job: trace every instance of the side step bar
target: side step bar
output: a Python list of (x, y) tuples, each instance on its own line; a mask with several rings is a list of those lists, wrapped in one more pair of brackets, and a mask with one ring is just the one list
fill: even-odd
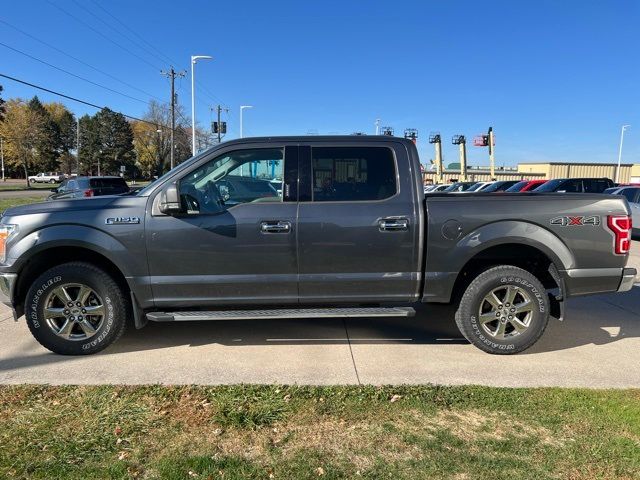
[(365, 317), (412, 317), (416, 314), (412, 307), (377, 307), (375, 308), (296, 308), (261, 310), (236, 310), (202, 311), (166, 312), (150, 312), (146, 314), (148, 320), (156, 322), (187, 321), (239, 320), (295, 318), (335, 318), (340, 317), (344, 318)]

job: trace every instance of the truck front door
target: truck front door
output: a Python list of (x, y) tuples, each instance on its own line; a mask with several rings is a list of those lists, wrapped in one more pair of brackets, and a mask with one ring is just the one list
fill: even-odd
[[(297, 188), (297, 146), (260, 147), (258, 143), (222, 153), (195, 166), (177, 181), (183, 210), (179, 215), (164, 215), (154, 211), (146, 220), (146, 234), (151, 286), (156, 307), (200, 306), (230, 304), (298, 303), (296, 242), (297, 238), (297, 207), (295, 186)], [(284, 183), (286, 175), (288, 183), (278, 191), (274, 186), (276, 182)]]
[(416, 200), (414, 181), (419, 173), (411, 163), (405, 145), (399, 142), (368, 142), (324, 145), (320, 142), (300, 147), (300, 181), (298, 223), (299, 274), (300, 303), (337, 302), (375, 303), (389, 301), (411, 301), (418, 298), (420, 278), (421, 203)]

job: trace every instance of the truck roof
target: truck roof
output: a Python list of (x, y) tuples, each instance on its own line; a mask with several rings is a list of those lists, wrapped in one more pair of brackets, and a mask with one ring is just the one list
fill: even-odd
[(273, 136), (251, 137), (246, 137), (230, 140), (223, 143), (228, 144), (255, 142), (298, 142), (302, 143), (319, 141), (322, 142), (348, 142), (361, 143), (390, 141), (403, 143), (409, 145), (414, 145), (413, 141), (402, 137), (379, 135), (299, 135), (295, 136)]

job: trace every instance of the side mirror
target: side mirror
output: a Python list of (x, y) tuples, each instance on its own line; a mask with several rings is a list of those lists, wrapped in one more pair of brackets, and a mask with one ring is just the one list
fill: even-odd
[(177, 187), (175, 183), (164, 189), (164, 190), (160, 195), (160, 201), (158, 207), (161, 212), (165, 214), (170, 215), (180, 213), (182, 209), (181, 206), (180, 199)]
[(49, 190), (54, 193), (58, 193), (58, 189), (57, 188), (53, 188)]

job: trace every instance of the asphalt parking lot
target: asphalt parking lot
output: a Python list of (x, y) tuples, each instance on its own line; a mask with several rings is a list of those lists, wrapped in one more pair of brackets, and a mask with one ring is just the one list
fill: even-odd
[[(120, 341), (100, 354), (88, 357), (65, 357), (50, 353), (33, 340), (24, 321), (14, 322), (8, 309), (0, 308), (0, 383), (99, 384), (219, 384), (242, 383), (353, 384), (480, 384), (498, 386), (554, 386), (615, 388), (640, 387), (640, 285), (625, 294), (587, 297), (570, 300), (565, 322), (552, 321), (542, 339), (530, 350), (517, 356), (499, 357), (482, 353), (462, 339), (453, 322), (453, 308), (446, 306), (423, 306), (413, 319), (360, 319), (231, 321), (203, 323), (150, 324), (143, 330), (130, 329)], [(640, 242), (634, 242), (630, 264), (640, 268)]]

